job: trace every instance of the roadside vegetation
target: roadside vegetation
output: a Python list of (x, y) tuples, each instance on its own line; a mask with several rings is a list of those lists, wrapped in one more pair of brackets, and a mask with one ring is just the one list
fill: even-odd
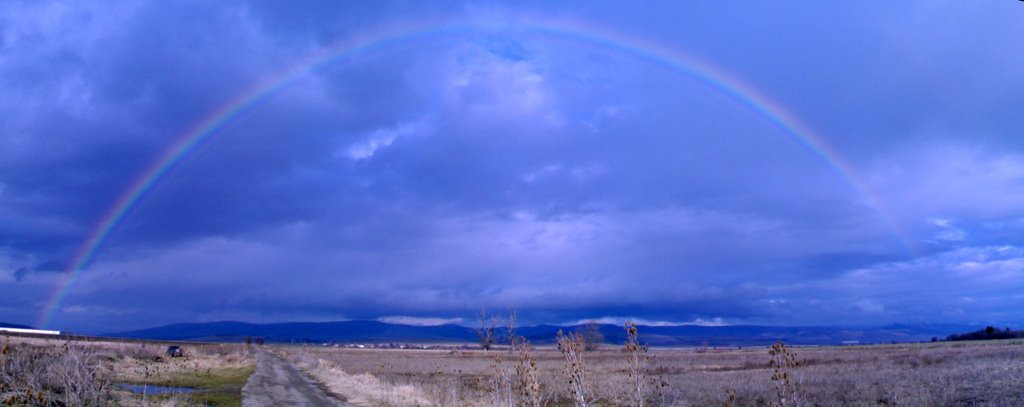
[[(166, 345), (142, 342), (99, 342), (0, 336), (0, 404), (38, 406), (107, 406), (192, 405), (237, 406), (241, 405), (241, 388), (253, 370), (254, 362), (251, 349), (245, 345), (225, 344), (203, 344), (183, 345), (183, 357), (171, 357), (165, 354)], [(167, 388), (188, 390), (187, 393), (161, 392)]]
[(45, 343), (39, 344), (13, 342), (9, 340), (0, 340), (0, 401), (7, 405), (98, 405), (105, 404), (112, 400), (112, 382), (95, 367), (105, 357), (92, 349), (72, 343), (55, 344)]

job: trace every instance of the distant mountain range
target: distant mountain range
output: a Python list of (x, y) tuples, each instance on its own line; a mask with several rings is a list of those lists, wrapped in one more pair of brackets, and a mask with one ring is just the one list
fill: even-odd
[[(231, 342), (241, 341), (247, 338), (261, 338), (269, 342), (330, 343), (474, 343), (478, 339), (473, 328), (457, 325), (419, 326), (387, 323), (375, 321), (303, 322), (263, 324), (224, 321), (205, 323), (181, 323), (146, 329), (121, 332), (103, 335), (124, 338), (163, 340), (185, 340)], [(641, 341), (656, 346), (743, 346), (766, 345), (780, 339), (790, 344), (817, 345), (852, 343), (878, 343), (927, 341), (934, 337), (942, 339), (951, 334), (978, 329), (976, 326), (945, 324), (895, 324), (881, 327), (795, 327), (740, 325), (718, 326), (638, 326)], [(539, 325), (517, 328), (517, 334), (536, 344), (552, 344), (558, 331), (570, 332), (583, 328), (578, 326)], [(621, 326), (604, 324), (598, 327), (607, 343), (622, 343), (625, 339), (625, 332)]]
[(31, 329), (31, 327), (29, 326), (8, 323), (4, 322), (0, 322), (0, 328), (10, 328), (27, 329)]

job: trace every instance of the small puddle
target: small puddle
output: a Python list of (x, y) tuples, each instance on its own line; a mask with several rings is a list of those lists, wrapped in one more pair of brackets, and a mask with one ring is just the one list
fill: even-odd
[(139, 394), (155, 395), (172, 394), (189, 393), (193, 391), (193, 388), (185, 387), (158, 386), (152, 385), (125, 384), (120, 384), (119, 387), (126, 390)]

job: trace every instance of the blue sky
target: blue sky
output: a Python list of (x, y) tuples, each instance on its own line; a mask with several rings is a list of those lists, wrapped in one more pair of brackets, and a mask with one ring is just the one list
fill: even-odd
[[(810, 325), (878, 325), (896, 322), (1023, 323), (1024, 308), (1024, 59), (1021, 3), (933, 1), (888, 3), (786, 2), (560, 2), (352, 2), (6, 2), (0, 5), (0, 304), (0, 321), (36, 325), (61, 286), (66, 289), (48, 327), (98, 332), (186, 321), (242, 320), (256, 322), (376, 319), (425, 323), (470, 320), (479, 309), (519, 308), (526, 323), (635, 319), (651, 322)], [(311, 58), (353, 42), (373, 45), (312, 67), (223, 123), (131, 204), (70, 284), (63, 284), (93, 230), (137, 178), (195, 126), (230, 102)], [(772, 122), (782, 111), (807, 131), (796, 134)], [(725, 81), (717, 83), (693, 74), (695, 69)]]

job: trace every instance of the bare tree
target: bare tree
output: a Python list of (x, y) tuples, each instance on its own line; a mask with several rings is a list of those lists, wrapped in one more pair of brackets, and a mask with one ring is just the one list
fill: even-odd
[(511, 347), (510, 351), (514, 353), (517, 349), (517, 344), (519, 341), (516, 332), (518, 316), (518, 312), (515, 308), (510, 308), (508, 313), (508, 317), (506, 321), (506, 328), (509, 341)]
[(477, 335), (481, 346), (484, 350), (490, 350), (495, 341), (495, 333), (497, 324), (497, 320), (493, 317), (489, 317), (485, 309), (482, 309), (478, 316), (478, 320), (481, 328), (475, 329)]
[(599, 349), (604, 340), (604, 336), (600, 331), (600, 326), (594, 321), (583, 326), (579, 331), (579, 332), (584, 344), (584, 350), (589, 351), (593, 351)]

